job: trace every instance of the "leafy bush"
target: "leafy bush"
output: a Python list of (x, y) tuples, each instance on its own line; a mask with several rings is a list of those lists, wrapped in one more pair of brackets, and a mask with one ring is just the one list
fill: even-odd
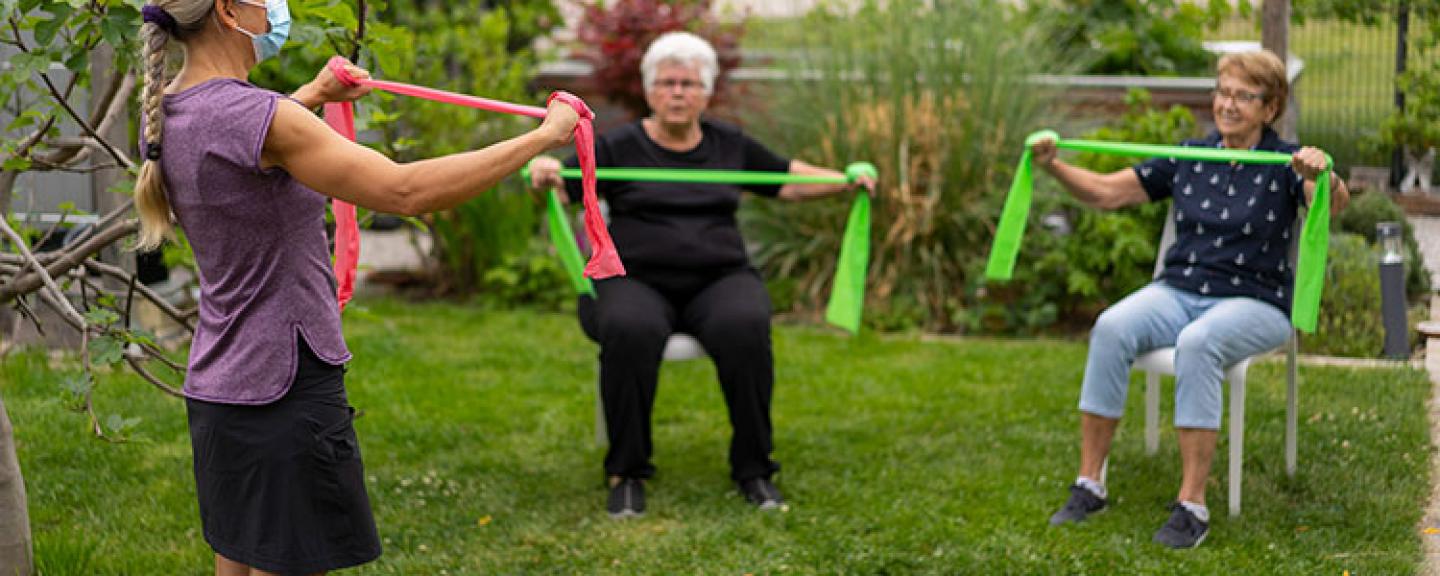
[[(1414, 233), (1414, 229), (1399, 206), (1386, 193), (1361, 193), (1353, 197), (1348, 207), (1337, 214), (1334, 222), (1337, 231), (1360, 235), (1373, 245), (1376, 241), (1377, 230), (1376, 224), (1380, 222), (1398, 222), (1402, 224), (1407, 271), (1406, 278), (1406, 294), (1409, 301), (1422, 301), (1430, 292), (1429, 278), (1422, 265), (1423, 261)], [(1372, 272), (1374, 267), (1374, 258), (1372, 253)]]
[[(1041, 28), (1048, 30), (1063, 51), (1081, 58), (1086, 64), (1086, 71), (1095, 74), (1134, 74), (1167, 76), (1208, 74), (1214, 57), (1204, 49), (1202, 42), (1205, 30), (1215, 28), (1234, 11), (1230, 2), (1214, 2), (1198, 3), (1187, 0), (1058, 0), (1030, 4), (1030, 15)], [(1240, 12), (1247, 15), (1251, 10), (1250, 2), (1239, 2)]]
[(744, 22), (723, 23), (714, 14), (711, 0), (619, 0), (609, 3), (599, 2), (586, 6), (582, 19), (577, 28), (577, 36), (584, 48), (576, 54), (594, 65), (592, 77), (602, 94), (639, 117), (648, 113), (640, 69), (643, 53), (652, 41), (661, 34), (673, 31), (690, 31), (708, 40), (717, 52), (720, 68), (711, 102), (712, 106), (722, 104), (727, 74), (740, 63), (739, 41), (744, 32)]
[(1383, 347), (1384, 331), (1381, 318), (1380, 287), (1374, 256), (1370, 246), (1362, 236), (1348, 233), (1336, 233), (1331, 239), (1324, 294), (1316, 334), (1301, 337), (1301, 345), (1306, 352), (1333, 355), (1371, 357), (1379, 355)]
[[(1160, 236), (1169, 202), (1156, 202), (1112, 212), (1085, 209), (1078, 215), (1075, 235), (1067, 242), (1065, 251), (1070, 265), (1066, 275), (1068, 294), (1075, 297), (1100, 299), (1108, 305), (1151, 281)], [(1154, 109), (1147, 91), (1134, 89), (1125, 96), (1128, 110), (1115, 125), (1099, 129), (1087, 135), (1088, 139), (1159, 144), (1175, 144), (1198, 135), (1197, 123), (1188, 108), (1174, 104), (1166, 111)], [(1139, 159), (1089, 153), (1078, 155), (1075, 163), (1102, 173), (1130, 168)], [(1066, 200), (1073, 205), (1080, 205), (1066, 194)], [(1105, 251), (1095, 250), (1099, 246), (1109, 247)]]
[(507, 255), (502, 263), (485, 271), (481, 283), (481, 293), (488, 301), (506, 306), (523, 305), (550, 310), (561, 310), (574, 305), (574, 294), (559, 260), (552, 252), (550, 244), (537, 236), (532, 236), (525, 250)]
[[(806, 14), (787, 80), (759, 99), (771, 107), (750, 113), (748, 128), (778, 152), (830, 167), (865, 159), (877, 165), (880, 175), (867, 295), (867, 321), (895, 328), (955, 329), (963, 323), (969, 266), (983, 256), (1018, 151), (1026, 132), (1044, 123), (1050, 95), (1025, 80), (1040, 62), (1053, 61), (1042, 42), (1021, 26), (1009, 4), (995, 0), (871, 1), (852, 11), (825, 5)], [(802, 203), (752, 202), (745, 205), (746, 236), (755, 242), (755, 258), (773, 281), (791, 283), (796, 311), (815, 313), (824, 303), (850, 198)], [(906, 33), (876, 33), (883, 30), (902, 30)]]

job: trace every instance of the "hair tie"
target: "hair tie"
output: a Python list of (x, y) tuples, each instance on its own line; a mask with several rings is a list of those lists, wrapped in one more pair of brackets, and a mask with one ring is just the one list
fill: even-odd
[(141, 10), (143, 22), (156, 24), (163, 30), (172, 35), (176, 34), (177, 30), (177, 23), (173, 16), (161, 7), (153, 4), (146, 4)]
[(143, 146), (144, 157), (148, 160), (157, 161), (161, 158), (162, 147), (160, 143), (156, 142), (145, 142)]

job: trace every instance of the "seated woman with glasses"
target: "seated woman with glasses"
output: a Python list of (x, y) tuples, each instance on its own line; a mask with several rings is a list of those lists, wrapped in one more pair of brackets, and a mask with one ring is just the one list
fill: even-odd
[[(1182, 461), (1182, 481), (1168, 518), (1153, 540), (1173, 548), (1193, 548), (1205, 538), (1210, 522), (1204, 496), (1222, 413), (1222, 377), (1225, 366), (1282, 345), (1290, 335), (1289, 318), (1293, 281), (1289, 251), (1298, 210), (1313, 198), (1315, 180), (1327, 165), (1323, 151), (1282, 141), (1270, 125), (1283, 115), (1289, 90), (1284, 63), (1270, 51), (1228, 54), (1220, 59), (1212, 106), (1217, 129), (1203, 139), (1185, 141), (1181, 145), (1293, 153), (1291, 165), (1253, 165), (1158, 158), (1118, 172), (1103, 175), (1057, 160), (1054, 140), (1037, 141), (1032, 148), (1033, 159), (1082, 202), (1101, 209), (1116, 209), (1145, 202), (1173, 199), (1177, 239), (1164, 257), (1164, 268), (1158, 279), (1107, 309), (1093, 327), (1079, 403), (1082, 436), (1079, 472), (1066, 504), (1049, 519), (1054, 526), (1083, 520), (1109, 504), (1101, 472), (1125, 404), (1131, 364), (1139, 355), (1161, 347), (1176, 347), (1176, 425)], [(1349, 200), (1344, 182), (1332, 177), (1332, 210), (1339, 211)]]
[[(601, 393), (610, 446), (603, 465), (610, 484), (608, 511), (616, 519), (641, 514), (645, 511), (644, 482), (656, 472), (652, 464), (651, 419), (663, 350), (672, 331), (693, 334), (714, 361), (734, 430), (729, 449), (730, 476), (748, 502), (762, 509), (778, 508), (784, 501), (771, 479), (780, 467), (772, 458), (771, 400), (774, 376), (770, 334), (770, 303), (763, 281), (750, 263), (735, 219), (742, 191), (734, 185), (600, 181), (598, 190), (610, 207), (610, 230), (629, 275), (596, 281), (596, 302), (581, 301), (581, 320), (588, 335), (600, 342)], [(834, 176), (841, 173), (778, 156), (733, 126), (703, 118), (719, 70), (716, 53), (709, 43), (694, 34), (676, 32), (662, 35), (649, 46), (640, 64), (650, 116), (601, 134), (595, 141), (596, 166), (762, 171)], [(796, 200), (822, 197), (854, 189), (847, 184), (791, 184), (783, 186), (745, 186), (746, 190), (762, 196)], [(567, 187), (570, 199), (579, 199), (580, 182), (560, 180), (561, 161), (541, 156), (530, 165), (534, 187)], [(873, 181), (864, 177), (859, 184), (873, 189)]]

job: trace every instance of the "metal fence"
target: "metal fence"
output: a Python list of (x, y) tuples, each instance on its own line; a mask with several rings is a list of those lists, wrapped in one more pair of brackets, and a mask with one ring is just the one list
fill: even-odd
[[(1353, 166), (1392, 167), (1393, 151), (1380, 145), (1378, 138), (1381, 124), (1396, 108), (1397, 45), (1404, 40), (1393, 13), (1372, 24), (1317, 19), (1292, 24), (1289, 41), (1290, 54), (1304, 62), (1304, 70), (1297, 87), (1298, 115), (1297, 132), (1302, 143), (1324, 148), (1334, 156), (1342, 173), (1348, 174)], [(1407, 64), (1411, 68), (1427, 65), (1435, 60), (1436, 51), (1419, 49), (1414, 37), (1424, 24), (1413, 20), (1408, 23)], [(1219, 39), (1260, 40), (1258, 21), (1234, 21), (1213, 34)]]

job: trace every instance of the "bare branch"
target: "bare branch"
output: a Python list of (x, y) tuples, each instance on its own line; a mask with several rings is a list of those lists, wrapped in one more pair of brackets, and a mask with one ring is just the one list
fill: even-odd
[(103, 429), (93, 408), (92, 396), (95, 385), (89, 354), (89, 330), (82, 330), (82, 344), (80, 352), (82, 361), (82, 370), (88, 384), (83, 397), (83, 407), (90, 420), (94, 434), (99, 438), (106, 439)]
[(82, 318), (75, 318), (64, 313), (64, 309), (68, 307), (73, 310), (73, 306), (67, 300), (62, 297), (58, 299), (48, 290), (42, 290), (37, 292), (43, 302), (53, 310), (60, 314), (60, 316), (65, 322), (78, 331), (85, 331), (87, 327)]
[[(30, 263), (36, 273), (29, 277), (38, 276), (39, 280), (63, 305), (62, 314), (73, 322), (78, 321), (83, 332), (85, 323), (83, 318), (68, 301), (45, 267), (34, 257), (23, 238), (14, 230), (4, 218), (0, 218), (0, 230), (16, 247)], [(0, 298), (1, 302), (10, 298)], [(59, 273), (62, 273), (70, 268), (66, 268)], [(14, 283), (18, 284), (19, 280)]]
[(350, 62), (358, 63), (360, 52), (365, 36), (367, 15), (368, 9), (366, 0), (358, 0), (357, 13), (358, 11), (357, 28), (355, 38), (355, 44), (350, 55)]
[[(11, 194), (20, 171), (0, 170), (0, 217), (9, 213)], [(16, 151), (12, 157), (24, 157), (28, 155), (33, 147), (41, 140), (54, 124), (56, 118), (51, 114), (39, 129), (29, 136)]]
[(12, 157), (24, 157), (28, 155), (31, 148), (43, 138), (49, 131), (53, 127), (56, 117), (52, 115), (46, 118), (45, 122), (22, 142), (21, 146), (17, 148)]
[[(95, 126), (96, 133), (108, 133), (113, 125), (125, 117), (130, 97), (135, 88), (136, 82), (132, 74), (114, 74), (91, 114), (90, 124)], [(105, 148), (87, 138), (63, 138), (57, 139), (53, 145), (57, 148), (53, 153), (43, 158), (36, 158), (52, 165), (63, 165), (84, 161), (92, 150)], [(116, 162), (128, 170), (134, 170), (135, 166), (133, 162)]]
[(119, 168), (123, 169), (127, 167), (116, 163), (78, 167), (74, 167), (61, 164), (51, 164), (40, 159), (34, 159), (34, 163), (31, 168), (36, 171), (49, 171), (84, 174), (91, 173), (99, 171)]
[(119, 152), (107, 141), (83, 118), (73, 109), (65, 98), (55, 86), (48, 74), (41, 71), (40, 76), (50, 93), (75, 123), (80, 126), (82, 130), (92, 138), (112, 157), (120, 164), (131, 166), (135, 165), (129, 159)]
[[(131, 219), (102, 230), (86, 240), (67, 249), (57, 258), (42, 269), (47, 274), (43, 279), (33, 272), (15, 279), (7, 285), (0, 286), (0, 303), (6, 302), (18, 295), (28, 293), (37, 289), (45, 278), (66, 273), (80, 265), (91, 256), (109, 246), (116, 241), (137, 231), (139, 226), (138, 221)], [(13, 235), (7, 223), (4, 227)], [(28, 253), (26, 248), (27, 259), (34, 259)]]
[(32, 249), (45, 245), (58, 229), (66, 223), (66, 220), (70, 214), (70, 210), (64, 210), (61, 214), (58, 222), (50, 227), (40, 239), (32, 245)]
[[(139, 168), (129, 156), (112, 148), (107, 148), (108, 144), (103, 143), (89, 137), (61, 137), (46, 141), (47, 145), (60, 149), (81, 148), (111, 151), (120, 165), (128, 170), (133, 171)], [(81, 161), (88, 157), (89, 153), (76, 155), (72, 162)]]
[(126, 353), (125, 360), (136, 373), (153, 385), (162, 391), (172, 396), (179, 398), (184, 398), (183, 392), (167, 384), (147, 370), (141, 362), (143, 356), (139, 357)]
[(160, 361), (172, 370), (183, 374), (188, 370), (185, 366), (169, 358), (163, 351), (149, 344), (139, 342), (139, 346), (151, 359)]
[[(136, 282), (133, 287), (137, 292), (157, 306), (160, 310), (174, 321), (193, 333), (195, 328), (189, 320), (188, 315), (172, 305), (161, 296), (148, 286)], [(125, 281), (128, 279), (133, 280), (134, 276), (119, 267), (93, 260), (86, 260), (83, 264), (85, 268)]]
[(19, 49), (25, 52), (29, 52), (28, 48), (25, 44), (18, 26), (18, 21), (12, 14), (8, 19), (16, 42)]
[(47, 336), (42, 324), (40, 322), (38, 316), (25, 300), (25, 298), (16, 298), (16, 308), (20, 314), (15, 323), (11, 332), (12, 336), (19, 330), (20, 318), (29, 319), (32, 323), (37, 332), (42, 338)]

